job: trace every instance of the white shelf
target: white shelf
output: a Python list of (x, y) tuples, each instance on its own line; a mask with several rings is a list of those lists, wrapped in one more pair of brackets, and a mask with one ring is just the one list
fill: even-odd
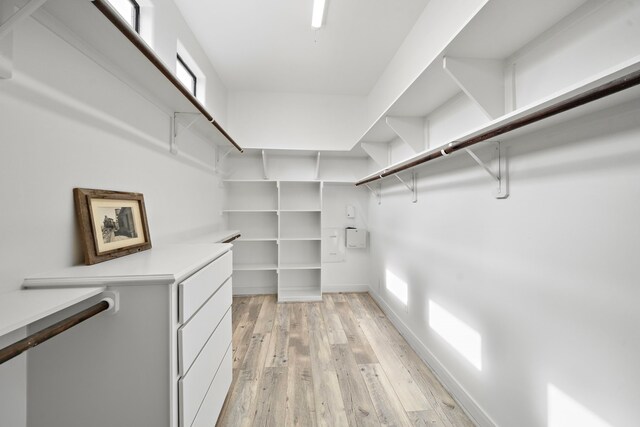
[(319, 287), (317, 289), (301, 288), (296, 288), (294, 285), (285, 289), (280, 288), (278, 291), (278, 302), (311, 302), (322, 301), (322, 293)]
[(191, 239), (186, 243), (221, 243), (241, 235), (240, 230), (222, 230), (216, 232), (208, 233), (204, 234), (193, 239)]
[[(226, 179), (226, 183), (228, 208), (224, 212), (231, 214), (227, 216), (228, 227), (241, 230), (242, 237), (234, 242), (234, 270), (239, 273), (238, 281), (234, 283), (234, 292), (246, 294), (259, 293), (272, 288), (275, 280), (277, 292), (287, 292), (286, 301), (321, 300), (321, 239), (322, 185), (321, 181), (310, 181), (246, 179)], [(269, 206), (277, 209), (257, 209)]]
[[(48, 0), (33, 16), (44, 25), (82, 50), (119, 77), (123, 79), (146, 97), (154, 101), (162, 109), (171, 113), (192, 113), (198, 115), (202, 118), (191, 127), (216, 145), (232, 147), (229, 141), (221, 131), (212, 125), (200, 111), (136, 46), (89, 1), (75, 0)], [(145, 42), (141, 37), (135, 35), (135, 41), (143, 46), (166, 71), (170, 70)], [(206, 111), (200, 102), (200, 108)]]
[(385, 120), (387, 116), (424, 117), (462, 91), (458, 85), (443, 68), (442, 57), (455, 57), (505, 60), (528, 44), (532, 40), (538, 37), (584, 2), (580, 0), (554, 1), (545, 1), (544, 5), (526, 0), (492, 0), (486, 4), (434, 59), (422, 72), (411, 85), (406, 88), (378, 117), (358, 140), (358, 142), (389, 142), (397, 136), (388, 126)]
[[(498, 128), (512, 121), (543, 110), (554, 104), (568, 99), (630, 73), (640, 70), (640, 55), (617, 66), (602, 72), (563, 90), (500, 117), (484, 125), (456, 137), (452, 141), (462, 141)], [(637, 86), (577, 108), (500, 136), (500, 140), (504, 141), (527, 133), (540, 130), (574, 118), (582, 116), (595, 111), (621, 104), (640, 97), (640, 87)], [(362, 179), (379, 176), (386, 170), (405, 165), (431, 152), (439, 151), (450, 142), (422, 152), (402, 161), (397, 162), (366, 176)]]
[(13, 332), (46, 317), (99, 294), (104, 291), (105, 287), (91, 287), (89, 288), (47, 289), (27, 290), (18, 290), (0, 294), (0, 336)]
[(228, 213), (276, 213), (279, 211), (275, 210), (265, 209), (266, 210), (256, 209), (226, 209), (228, 210), (224, 210), (221, 212)]
[(273, 182), (277, 182), (276, 180), (266, 179), (224, 179), (223, 182), (228, 183), (256, 183)]
[(168, 244), (155, 246), (151, 249), (97, 264), (93, 265), (78, 265), (33, 275), (24, 279), (23, 284), (24, 288), (51, 288), (62, 287), (85, 288), (100, 286), (126, 286), (169, 285), (180, 282), (227, 252), (232, 248), (232, 244), (214, 243), (201, 244), (189, 243), (187, 244)]
[(301, 264), (281, 264), (279, 268), (283, 270), (310, 270), (321, 269), (321, 263), (303, 263)]
[(272, 264), (266, 263), (268, 264), (234, 264), (233, 267), (234, 270), (242, 271), (263, 270), (277, 270), (278, 266), (276, 264)]

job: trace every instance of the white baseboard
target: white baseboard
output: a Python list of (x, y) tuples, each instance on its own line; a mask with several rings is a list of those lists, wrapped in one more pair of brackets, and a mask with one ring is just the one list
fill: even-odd
[(469, 417), (480, 427), (497, 427), (497, 425), (464, 388), (426, 346), (409, 328), (382, 298), (370, 288), (368, 292), (385, 313), (393, 325), (398, 329), (409, 344), (420, 357), (432, 370), (438, 379)]
[(369, 292), (369, 284), (322, 284), (322, 292), (325, 293), (351, 292)]
[(234, 296), (264, 295), (275, 294), (277, 293), (277, 288), (274, 286), (264, 287), (266, 286), (250, 287), (240, 287), (232, 286), (232, 292)]

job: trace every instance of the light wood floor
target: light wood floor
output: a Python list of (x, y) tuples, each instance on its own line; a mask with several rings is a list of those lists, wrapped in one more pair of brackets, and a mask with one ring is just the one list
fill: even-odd
[(274, 296), (237, 297), (233, 302), (233, 382), (217, 425), (222, 426), (369, 426), (474, 426), (423, 362), (409, 346), (369, 295), (353, 294), (325, 294), (323, 303), (295, 303), (277, 304)]

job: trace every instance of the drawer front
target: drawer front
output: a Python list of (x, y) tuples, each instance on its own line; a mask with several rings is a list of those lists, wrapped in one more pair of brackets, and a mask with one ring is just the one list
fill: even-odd
[(225, 356), (197, 414), (192, 427), (210, 427), (215, 426), (232, 381), (232, 348), (230, 345)]
[(184, 281), (179, 286), (179, 321), (184, 324), (209, 298), (232, 273), (232, 253), (229, 251)]
[(200, 310), (184, 325), (178, 331), (178, 347), (179, 375), (184, 376), (209, 338), (232, 304), (232, 278), (229, 278), (210, 298)]
[(202, 402), (232, 340), (231, 310), (229, 309), (216, 329), (196, 359), (188, 373), (184, 377), (179, 380), (180, 425), (183, 427), (191, 426), (199, 409)]

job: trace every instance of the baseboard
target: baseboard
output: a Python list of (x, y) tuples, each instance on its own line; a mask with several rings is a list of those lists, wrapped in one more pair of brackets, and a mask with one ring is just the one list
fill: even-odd
[(420, 357), (432, 370), (438, 379), (469, 417), (480, 427), (497, 427), (497, 425), (446, 368), (425, 345), (409, 328), (382, 298), (370, 288), (368, 292), (385, 313), (393, 325), (398, 329), (409, 344)]
[(369, 292), (369, 284), (322, 284), (322, 292), (325, 293), (353, 292)]
[(268, 295), (277, 293), (277, 289), (275, 286), (271, 287), (260, 286), (256, 287), (240, 287), (232, 286), (232, 292), (234, 296), (238, 296), (261, 295)]

